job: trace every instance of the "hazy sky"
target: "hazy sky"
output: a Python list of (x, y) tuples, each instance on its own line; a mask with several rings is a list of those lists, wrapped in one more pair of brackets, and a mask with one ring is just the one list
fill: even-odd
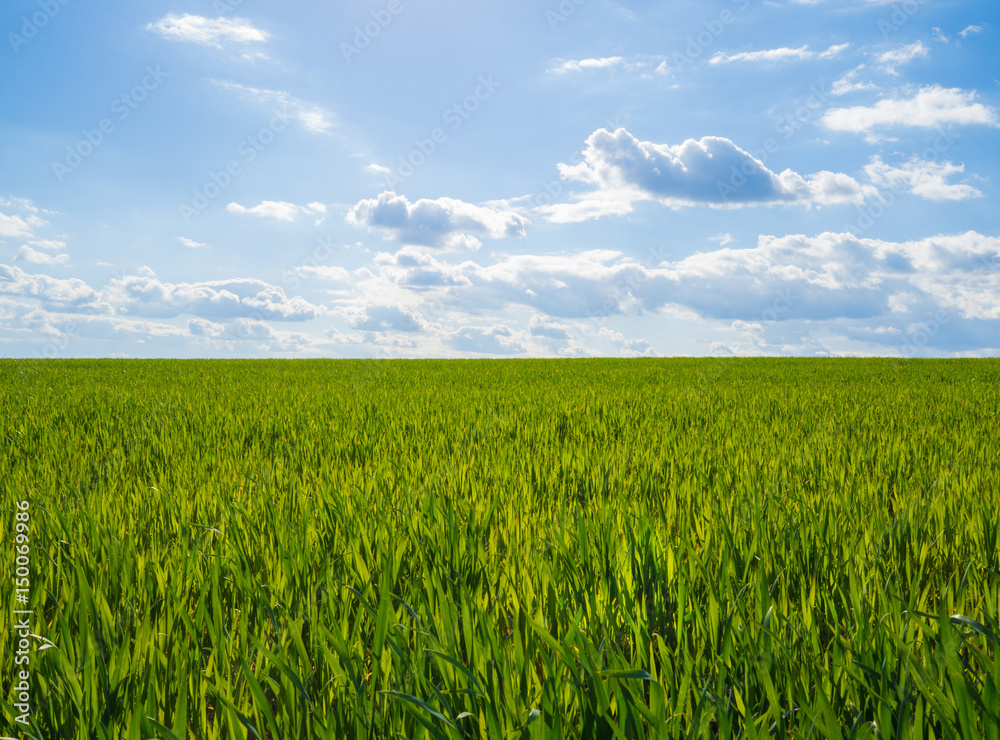
[(995, 0), (670, 0), (658, 2), (385, 0), (338, 2), (6, 0), (0, 14), (0, 355), (25, 357), (122, 356), (520, 356), (765, 354), (996, 355), (1000, 350), (1000, 147), (1000, 10)]

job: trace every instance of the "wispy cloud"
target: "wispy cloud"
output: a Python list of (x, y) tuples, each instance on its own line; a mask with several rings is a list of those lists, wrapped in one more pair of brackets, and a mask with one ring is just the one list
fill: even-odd
[(877, 85), (869, 81), (863, 83), (860, 79), (861, 74), (867, 67), (863, 64), (846, 73), (834, 82), (831, 91), (832, 95), (839, 96), (859, 91), (879, 89)]
[(555, 67), (551, 68), (551, 72), (560, 73), (615, 67), (623, 64), (625, 60), (620, 56), (611, 56), (613, 57), (595, 58), (590, 58), (575, 60), (567, 60)]
[(965, 38), (970, 35), (973, 35), (981, 33), (984, 30), (982, 26), (978, 25), (970, 25), (961, 31), (957, 34), (963, 38)]
[(785, 47), (773, 49), (728, 54), (724, 52), (717, 52), (710, 60), (710, 64), (735, 63), (739, 62), (760, 63), (809, 60), (818, 58), (823, 59), (834, 58), (850, 47), (849, 43), (830, 46), (826, 51), (818, 52), (810, 50), (808, 44), (798, 48)]
[(907, 63), (917, 58), (928, 57), (930, 49), (920, 41), (892, 50), (883, 53), (877, 56), (877, 61), (888, 74), (898, 75), (897, 67)]
[(209, 246), (207, 244), (196, 241), (186, 237), (181, 236), (177, 238), (184, 246), (192, 249), (197, 248), (206, 248)]
[(189, 14), (179, 15), (171, 13), (147, 25), (146, 29), (158, 33), (165, 38), (172, 40), (195, 43), (221, 48), (228, 44), (240, 44), (265, 43), (270, 36), (268, 33), (253, 26), (249, 20), (241, 18), (210, 18)]
[(565, 75), (573, 73), (584, 73), (594, 71), (600, 71), (621, 70), (625, 72), (641, 74), (643, 77), (650, 78), (654, 75), (665, 75), (669, 70), (666, 60), (661, 56), (640, 56), (629, 57), (615, 56), (596, 58), (568, 59), (559, 59), (548, 69), (549, 73), (556, 75)]
[(325, 214), (327, 209), (325, 204), (317, 202), (311, 203), (305, 206), (300, 206), (292, 203), (280, 201), (264, 201), (259, 204), (249, 208), (234, 202), (228, 203), (226, 211), (232, 213), (253, 215), (264, 218), (272, 218), (277, 220), (292, 221), (298, 216), (303, 214), (320, 215)]
[(275, 104), (283, 106), (289, 114), (295, 118), (310, 131), (314, 133), (327, 133), (334, 125), (334, 117), (332, 113), (320, 106), (297, 98), (285, 91), (271, 90), (251, 87), (229, 81), (211, 80), (212, 83), (223, 89), (235, 92), (242, 97), (262, 103)]
[(734, 242), (735, 240), (731, 233), (726, 232), (709, 238), (710, 241), (717, 242), (721, 246), (725, 246)]

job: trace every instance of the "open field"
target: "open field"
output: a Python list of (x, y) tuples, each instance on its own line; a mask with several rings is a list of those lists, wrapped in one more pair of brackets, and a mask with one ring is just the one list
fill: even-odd
[[(0, 361), (0, 491), (3, 513), (0, 609), (33, 611), (33, 631), (57, 646), (32, 654), (31, 730), (14, 725), (14, 623), (0, 619), (0, 735), (52, 738), (546, 738), (806, 737), (1000, 738), (1000, 454), (1000, 361), (680, 359), (537, 361)], [(30, 500), (31, 605), (15, 604), (14, 512), (21, 500)]]

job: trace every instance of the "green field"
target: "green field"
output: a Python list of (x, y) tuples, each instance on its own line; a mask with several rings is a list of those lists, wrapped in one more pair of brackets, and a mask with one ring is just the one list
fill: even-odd
[[(31, 657), (31, 728), (16, 724), (14, 619), (0, 619), (0, 736), (51, 738), (787, 738), (1000, 738), (1000, 419), (1000, 360), (651, 359), (485, 361), (0, 361), (2, 534), (0, 609), (30, 609), (36, 650)], [(30, 500), (30, 606), (15, 604), (15, 510)]]

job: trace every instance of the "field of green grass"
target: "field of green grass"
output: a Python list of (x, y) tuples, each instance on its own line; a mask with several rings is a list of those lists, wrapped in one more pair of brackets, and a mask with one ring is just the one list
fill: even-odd
[[(487, 361), (0, 361), (0, 509), (0, 609), (0, 736), (43, 738), (687, 738), (1000, 738), (1000, 361), (647, 359)], [(16, 724), (14, 609), (33, 612), (30, 727)], [(30, 606), (15, 603), (15, 515), (20, 501), (30, 501)]]

